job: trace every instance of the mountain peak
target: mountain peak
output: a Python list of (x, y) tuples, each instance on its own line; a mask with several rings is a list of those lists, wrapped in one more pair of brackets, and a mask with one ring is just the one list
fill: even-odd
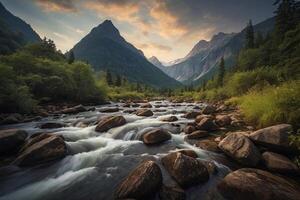
[(96, 33), (104, 36), (108, 36), (112, 37), (121, 35), (120, 34), (119, 31), (114, 25), (111, 20), (105, 20), (104, 22), (100, 24), (91, 31), (96, 32), (98, 32)]

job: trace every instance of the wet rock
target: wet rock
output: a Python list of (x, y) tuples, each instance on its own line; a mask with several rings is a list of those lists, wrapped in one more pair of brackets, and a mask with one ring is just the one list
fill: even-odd
[(17, 152), (24, 143), (27, 136), (28, 135), (26, 131), (22, 130), (14, 129), (10, 129), (6, 130), (1, 130), (0, 133), (0, 154), (11, 154)]
[(202, 161), (202, 162), (205, 166), (207, 169), (209, 174), (212, 175), (217, 173), (218, 171), (218, 169), (215, 163), (211, 161)]
[(183, 130), (185, 134), (189, 134), (195, 131), (196, 131), (196, 127), (191, 125), (187, 125), (184, 129), (185, 130)]
[(181, 153), (187, 156), (194, 158), (198, 158), (198, 156), (196, 152), (192, 150), (188, 149), (182, 149), (177, 151), (175, 151)]
[(136, 112), (136, 110), (134, 109), (126, 109), (128, 110), (124, 110), (123, 113), (129, 113), (130, 114)]
[(217, 114), (216, 119), (215, 121), (217, 125), (222, 126), (227, 126), (231, 124), (231, 118), (227, 115), (218, 115)]
[(143, 142), (148, 145), (158, 144), (166, 141), (171, 139), (171, 134), (166, 131), (162, 129), (155, 129), (148, 132), (143, 135)]
[(195, 123), (199, 123), (202, 119), (207, 118), (213, 119), (213, 116), (211, 115), (198, 115), (195, 120)]
[(87, 111), (83, 105), (77, 105), (77, 106), (69, 108), (64, 109), (60, 111), (60, 113), (65, 114), (76, 114), (78, 113)]
[(66, 126), (66, 124), (58, 122), (48, 122), (46, 123), (40, 124), (39, 128), (42, 129), (52, 129), (61, 128)]
[(132, 103), (131, 106), (134, 107), (139, 107), (140, 105), (136, 103)]
[(153, 112), (151, 110), (145, 109), (140, 109), (136, 111), (136, 115), (139, 116), (145, 116), (146, 117), (153, 116)]
[(252, 141), (245, 136), (241, 134), (235, 133), (231, 133), (220, 142), (218, 146), (224, 153), (238, 162), (244, 165), (249, 166), (256, 166), (260, 160), (262, 158), (261, 157), (260, 153), (256, 147), (252, 142)]
[(187, 136), (188, 139), (198, 139), (209, 136), (208, 132), (206, 131), (198, 130), (196, 131), (195, 131), (188, 135)]
[(131, 107), (131, 104), (129, 103), (125, 103), (121, 106), (125, 107), (129, 107), (127, 108)]
[(281, 125), (277, 125), (258, 130), (250, 134), (250, 139), (255, 143), (266, 147), (272, 150), (277, 151), (284, 151), (282, 152), (294, 151), (290, 145), (289, 144), (289, 135), (292, 131), (292, 126), (288, 124), (279, 124)]
[(216, 112), (221, 112), (226, 111), (230, 108), (228, 106), (224, 105), (220, 105), (216, 110)]
[(99, 110), (100, 112), (105, 113), (109, 113), (118, 112), (119, 110), (119, 108), (117, 107), (110, 107), (106, 108), (103, 108)]
[(147, 103), (140, 106), (142, 108), (152, 108), (152, 105), (149, 103)]
[(159, 196), (160, 200), (185, 200), (186, 198), (186, 196), (184, 190), (178, 186), (169, 186), (163, 185), (160, 190), (159, 192)]
[(98, 125), (96, 126), (95, 131), (100, 132), (105, 132), (112, 128), (118, 127), (123, 125), (126, 124), (126, 121), (124, 117), (122, 116), (109, 116), (111, 117), (107, 117), (99, 121)]
[(211, 114), (215, 112), (216, 110), (216, 108), (214, 106), (208, 105), (204, 107), (202, 111), (202, 114)]
[(193, 119), (197, 117), (197, 116), (201, 114), (200, 112), (190, 111), (192, 112), (189, 112), (182, 116), (185, 118), (189, 119)]
[(209, 131), (213, 131), (218, 130), (218, 126), (215, 123), (211, 118), (205, 118), (201, 120), (197, 125), (197, 129), (202, 130)]
[(300, 199), (300, 190), (299, 186), (294, 183), (288, 181), (283, 178), (262, 170), (248, 168), (244, 168), (230, 173), (222, 180), (218, 186), (218, 189), (223, 196), (227, 199), (234, 200), (255, 200), (253, 199), (262, 200), (296, 200)]
[(178, 152), (173, 152), (162, 158), (162, 163), (163, 165), (171, 176), (181, 187), (185, 188), (205, 182), (209, 179), (209, 175), (207, 170), (205, 166), (199, 161), (198, 160)]
[(264, 163), (268, 170), (275, 172), (289, 174), (295, 174), (299, 172), (299, 170), (297, 166), (288, 158), (287, 157), (276, 153), (270, 152), (265, 152), (262, 154), (262, 158)]
[(47, 138), (53, 136), (53, 134), (47, 133), (39, 133), (38, 135), (34, 135), (32, 138), (32, 136), (27, 140), (25, 142), (22, 146), (22, 147), (19, 152), (20, 153), (21, 153), (34, 144), (41, 141), (42, 140)]
[(59, 159), (64, 157), (67, 153), (67, 148), (65, 143), (62, 137), (55, 135), (50, 136), (52, 137), (48, 137), (37, 142), (31, 145), (22, 152), (17, 158), (14, 162), (14, 164), (16, 164), (20, 166), (30, 166), (42, 163), (53, 160)]
[(214, 152), (219, 153), (222, 151), (218, 148), (218, 144), (214, 141), (207, 139), (199, 141), (195, 144), (195, 145), (200, 148), (207, 151), (211, 151)]
[(129, 174), (126, 179), (122, 181), (115, 193), (115, 199), (124, 199), (128, 198), (137, 199), (146, 199), (152, 196), (154, 196), (161, 186), (162, 182), (162, 174), (160, 169), (158, 165), (153, 161), (146, 161), (142, 163)]
[(12, 124), (21, 123), (23, 119), (23, 116), (20, 114), (16, 113), (12, 113), (5, 117), (1, 120), (1, 124)]
[(202, 109), (198, 106), (194, 106), (193, 109)]
[(178, 120), (179, 119), (175, 116), (169, 116), (171, 117), (166, 117), (161, 119), (161, 121), (168, 122), (173, 122)]

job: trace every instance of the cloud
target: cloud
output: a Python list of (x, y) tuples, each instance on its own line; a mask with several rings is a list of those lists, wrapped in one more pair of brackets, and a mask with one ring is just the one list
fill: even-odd
[(173, 49), (169, 46), (160, 44), (152, 42), (148, 42), (150, 43), (144, 43), (138, 44), (138, 47), (144, 49), (155, 49), (161, 51), (170, 51)]
[(42, 9), (48, 12), (78, 12), (78, 10), (75, 4), (77, 0), (35, 0), (40, 7), (42, 7)]

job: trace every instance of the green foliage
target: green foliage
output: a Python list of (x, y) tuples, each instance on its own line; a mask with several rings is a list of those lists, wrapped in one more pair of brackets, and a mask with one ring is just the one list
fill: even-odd
[(109, 69), (108, 71), (107, 69), (106, 74), (106, 83), (110, 86), (114, 85), (113, 84), (112, 75)]
[(73, 53), (72, 49), (69, 53), (68, 58), (68, 63), (71, 64), (75, 61), (74, 51)]
[(219, 86), (223, 86), (224, 82), (225, 70), (225, 64), (224, 57), (222, 57), (220, 63), (219, 69), (218, 80), (218, 84)]
[(245, 47), (246, 49), (250, 49), (254, 48), (255, 45), (254, 40), (254, 31), (252, 23), (252, 21), (250, 20), (247, 26), (245, 32), (246, 30), (246, 40)]

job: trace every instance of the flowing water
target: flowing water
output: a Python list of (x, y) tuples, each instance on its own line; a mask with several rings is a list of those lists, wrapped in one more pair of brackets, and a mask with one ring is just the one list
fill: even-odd
[[(41, 123), (53, 121), (57, 121), (66, 123), (71, 126), (57, 129), (45, 130), (63, 136), (67, 144), (69, 155), (62, 159), (49, 164), (28, 168), (20, 168), (11, 166), (0, 169), (0, 200), (59, 200), (63, 199), (68, 200), (100, 200), (113, 199), (113, 194), (115, 189), (128, 174), (133, 169), (142, 161), (146, 159), (156, 160), (161, 167), (163, 174), (165, 183), (171, 182), (171, 178), (161, 165), (160, 158), (168, 153), (177, 149), (192, 149), (199, 155), (198, 159), (210, 161), (214, 162), (217, 167), (217, 173), (211, 176), (208, 182), (186, 190), (187, 199), (191, 200), (202, 199), (221, 199), (216, 189), (216, 185), (230, 170), (225, 166), (217, 162), (215, 159), (218, 155), (195, 147), (185, 141), (180, 126), (193, 121), (181, 117), (182, 113), (193, 109), (196, 104), (185, 103), (173, 105), (169, 102), (164, 101), (160, 102), (151, 102), (152, 105), (164, 105), (168, 107), (155, 108), (151, 108), (154, 112), (154, 116), (150, 117), (140, 117), (133, 114), (123, 113), (129, 108), (123, 108), (121, 104), (116, 103), (109, 105), (96, 107), (96, 111), (90, 111), (81, 113), (74, 115), (64, 115), (45, 118), (40, 121), (14, 125), (9, 127), (18, 128), (27, 130), (30, 135), (41, 131), (37, 126)], [(120, 127), (114, 128), (105, 133), (94, 132), (95, 124), (84, 128), (76, 127), (79, 121), (88, 122), (94, 122), (99, 118), (107, 115), (123, 115), (128, 123)], [(146, 146), (139, 139), (142, 134), (154, 127), (162, 127), (168, 130), (172, 133), (172, 139), (158, 146)], [(99, 109), (107, 106), (120, 108), (119, 112), (106, 114), (99, 112)], [(179, 120), (175, 122), (163, 122), (158, 119), (172, 115), (178, 116)]]

